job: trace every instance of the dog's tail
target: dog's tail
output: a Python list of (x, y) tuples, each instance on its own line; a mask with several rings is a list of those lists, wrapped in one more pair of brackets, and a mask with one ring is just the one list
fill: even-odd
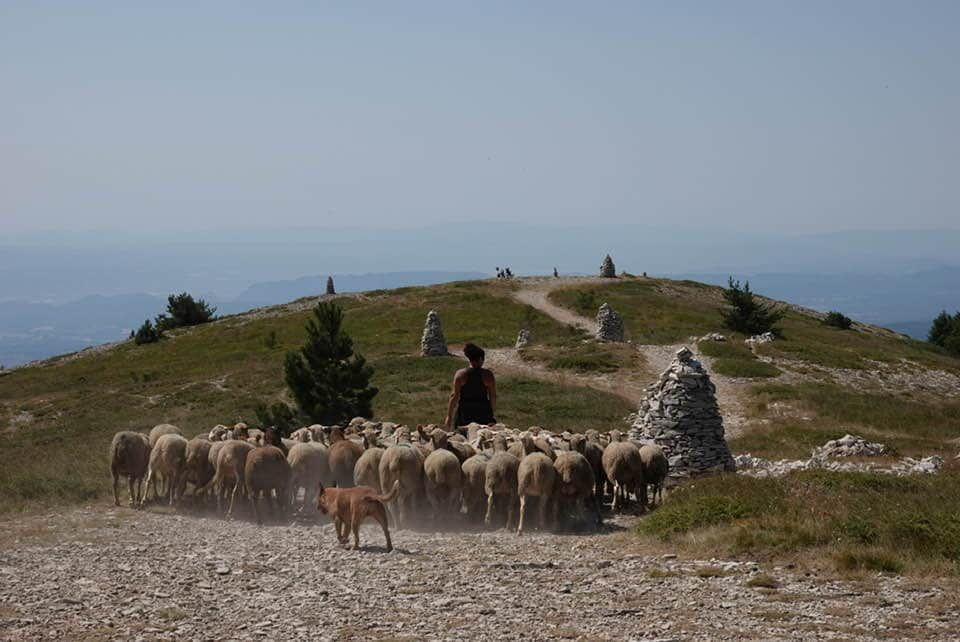
[(382, 502), (383, 503), (388, 503), (394, 500), (398, 496), (400, 488), (400, 481), (396, 480), (391, 490), (386, 495), (373, 496), (368, 499), (370, 499)]

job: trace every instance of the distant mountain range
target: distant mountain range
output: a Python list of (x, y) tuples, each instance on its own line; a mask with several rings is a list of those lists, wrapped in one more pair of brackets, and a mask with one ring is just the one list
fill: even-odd
[[(93, 295), (64, 304), (17, 301), (0, 302), (0, 364), (9, 367), (125, 338), (146, 319), (152, 319), (166, 308), (166, 296), (137, 293), (109, 296)], [(198, 294), (217, 307), (220, 315), (238, 313), (257, 307), (282, 303), (306, 296), (322, 294), (325, 290), (327, 275), (253, 284), (234, 299), (224, 300)], [(475, 272), (412, 271), (390, 273), (333, 275), (337, 292), (352, 292), (442, 283), (453, 281), (483, 278), (488, 275)]]

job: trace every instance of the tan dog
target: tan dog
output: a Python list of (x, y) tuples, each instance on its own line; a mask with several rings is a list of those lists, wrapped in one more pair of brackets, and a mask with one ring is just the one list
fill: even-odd
[(352, 530), (354, 539), (354, 549), (359, 549), (359, 527), (365, 518), (372, 517), (379, 522), (385, 535), (387, 552), (392, 551), (392, 543), (388, 528), (385, 504), (395, 499), (399, 492), (400, 484), (398, 479), (387, 495), (377, 495), (375, 490), (366, 486), (360, 486), (349, 488), (326, 488), (320, 482), (317, 499), (317, 509), (323, 513), (330, 516), (334, 523), (338, 539), (341, 544), (347, 544), (349, 530)]

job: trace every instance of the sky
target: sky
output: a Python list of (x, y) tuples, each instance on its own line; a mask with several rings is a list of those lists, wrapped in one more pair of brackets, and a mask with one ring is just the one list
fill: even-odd
[(859, 229), (960, 229), (960, 2), (577, 2), (273, 2), (43, 2), (8, 0), (0, 7), (0, 240), (49, 231), (135, 232), (354, 226), (372, 230), (516, 220), (535, 225), (597, 223), (701, 226), (802, 234)]

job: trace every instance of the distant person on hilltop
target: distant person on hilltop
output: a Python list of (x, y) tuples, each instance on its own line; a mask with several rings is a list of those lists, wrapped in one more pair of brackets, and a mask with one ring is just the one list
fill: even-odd
[(496, 406), (496, 384), (494, 374), (488, 369), (483, 368), (485, 353), (483, 349), (472, 343), (466, 343), (463, 351), (470, 363), (470, 367), (458, 370), (455, 375), (446, 418), (444, 423), (449, 431), (471, 423), (490, 425), (497, 423), (494, 415)]

